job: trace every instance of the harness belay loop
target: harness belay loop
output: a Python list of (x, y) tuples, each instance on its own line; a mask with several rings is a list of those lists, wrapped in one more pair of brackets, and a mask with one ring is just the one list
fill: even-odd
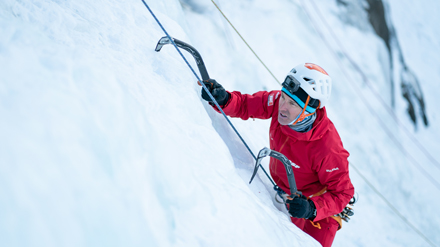
[(346, 222), (347, 222), (351, 219), (349, 218), (354, 215), (354, 211), (353, 208), (352, 208), (357, 201), (357, 200), (354, 195), (353, 197), (350, 201), (348, 205), (345, 207), (341, 213), (334, 215), (339, 217)]

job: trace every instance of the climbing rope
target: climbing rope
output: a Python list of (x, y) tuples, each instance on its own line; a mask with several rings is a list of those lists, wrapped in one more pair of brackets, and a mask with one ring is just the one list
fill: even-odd
[(281, 85), (281, 84), (277, 79), (273, 73), (271, 71), (259, 57), (242, 36), (235, 27), (229, 20), (223, 12), (219, 7), (214, 1), (215, 0), (211, 0), (211, 1), (223, 16), (234, 30), (239, 36), (246, 45), (260, 62), (266, 69), (271, 75), (278, 84)]
[[(142, 1), (153, 17), (166, 35), (178, 52), (197, 79), (199, 82), (203, 82), (202, 81), (187, 60), (183, 55), (172, 38), (168, 33), (156, 16), (148, 5), (144, 0), (142, 0)], [(205, 91), (225, 118), (229, 124), (238, 136), (247, 149), (254, 159), (256, 161), (256, 157), (251, 150), (247, 144), (226, 115), (223, 110), (207, 88), (204, 83), (200, 83)], [(261, 168), (268, 178), (274, 187), (276, 191), (278, 187), (263, 167), (260, 165)]]
[(432, 246), (434, 247), (437, 246), (419, 230), (402, 214), (394, 207), (392, 203), (387, 200), (385, 196), (381, 194), (379, 190), (374, 187), (369, 181), (368, 179), (364, 177), (360, 171), (351, 163), (350, 162), (350, 167), (353, 167), (354, 169), (357, 173), (367, 184), (390, 208), (396, 215), (400, 218), (411, 228), (419, 235), (428, 243)]

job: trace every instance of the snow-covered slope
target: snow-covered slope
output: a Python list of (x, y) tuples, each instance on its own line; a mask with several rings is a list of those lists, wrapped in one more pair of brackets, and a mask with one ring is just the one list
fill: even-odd
[[(141, 1), (77, 1), (71, 2), (40, 0), (27, 1), (3, 0), (0, 7), (0, 246), (320, 246), (317, 242), (296, 228), (272, 201), (273, 193), (263, 172), (250, 186), (248, 182), (252, 171), (253, 159), (224, 119), (200, 98), (200, 88), (191, 72), (172, 46), (164, 47), (160, 53), (153, 52), (155, 45), (164, 34)], [(419, 142), (436, 160), (440, 160), (439, 150), (440, 120), (436, 110), (440, 73), (435, 63), (440, 52), (440, 44), (435, 29), (438, 22), (435, 12), (440, 6), (435, 0), (418, 2), (390, 0), (386, 5), (407, 63), (419, 79), (424, 94), (429, 126), (418, 124), (416, 129), (405, 111), (407, 106), (403, 98), (396, 97), (395, 112), (399, 125), (366, 84), (370, 83), (390, 105), (389, 97), (386, 45), (361, 18), (356, 26), (347, 21), (344, 1), (318, 1), (254, 0), (250, 1), (216, 1), (223, 11), (280, 81), (291, 68), (300, 62), (314, 62), (324, 67), (334, 79), (334, 89), (328, 112), (351, 155), (351, 177), (359, 197), (354, 218), (336, 235), (335, 246), (430, 246), (411, 228), (376, 194), (363, 177), (383, 194), (389, 202), (433, 243), (440, 245), (438, 208), (440, 191), (419, 169), (424, 169), (432, 178), (440, 181), (440, 170), (420, 148)], [(146, 1), (170, 34), (196, 47), (202, 55), (211, 77), (223, 84), (226, 89), (252, 93), (259, 90), (271, 90), (281, 88), (228, 25), (211, 1), (193, 0)], [(268, 143), (268, 121), (232, 121), (255, 154)], [(366, 82), (348, 59), (353, 60), (369, 78)], [(339, 40), (334, 41), (332, 31)]]

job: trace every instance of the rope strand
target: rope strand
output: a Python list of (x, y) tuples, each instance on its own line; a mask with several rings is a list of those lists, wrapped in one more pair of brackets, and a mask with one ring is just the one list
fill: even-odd
[(271, 75), (278, 84), (281, 85), (281, 84), (277, 79), (275, 76), (271, 71), (259, 57), (242, 36), (234, 26), (229, 20), (219, 7), (214, 1), (215, 0), (211, 0), (211, 1), (223, 16), (234, 30), (239, 36), (246, 45), (260, 62), (266, 69)]
[(381, 194), (378, 189), (377, 189), (370, 183), (368, 179), (366, 179), (358, 169), (351, 162), (349, 166), (354, 168), (354, 169), (358, 174), (367, 184), (387, 205), (396, 215), (400, 218), (411, 228), (419, 235), (429, 244), (434, 247), (436, 247), (436, 245), (430, 240), (419, 230), (404, 216), (394, 207), (392, 203), (387, 200), (386, 197)]

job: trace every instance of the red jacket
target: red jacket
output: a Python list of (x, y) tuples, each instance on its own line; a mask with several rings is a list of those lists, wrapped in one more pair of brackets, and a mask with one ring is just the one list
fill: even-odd
[[(316, 110), (317, 117), (311, 130), (305, 133), (297, 132), (286, 126), (280, 125), (278, 121), (278, 107), (281, 91), (274, 91), (268, 92), (263, 91), (250, 95), (232, 91), (229, 101), (223, 108), (224, 112), (231, 117), (238, 117), (244, 120), (251, 118), (267, 119), (272, 118), (270, 128), (270, 149), (283, 153), (286, 157), (297, 165), (293, 170), (298, 190), (314, 201), (317, 211), (315, 222), (333, 215), (340, 213), (354, 195), (354, 188), (349, 177), (348, 160), (349, 153), (344, 148), (339, 135), (333, 124), (327, 116), (325, 108)], [(285, 169), (282, 163), (276, 159), (270, 158), (270, 174), (278, 186), (290, 195), (290, 191)], [(322, 195), (312, 196), (316, 194)]]

